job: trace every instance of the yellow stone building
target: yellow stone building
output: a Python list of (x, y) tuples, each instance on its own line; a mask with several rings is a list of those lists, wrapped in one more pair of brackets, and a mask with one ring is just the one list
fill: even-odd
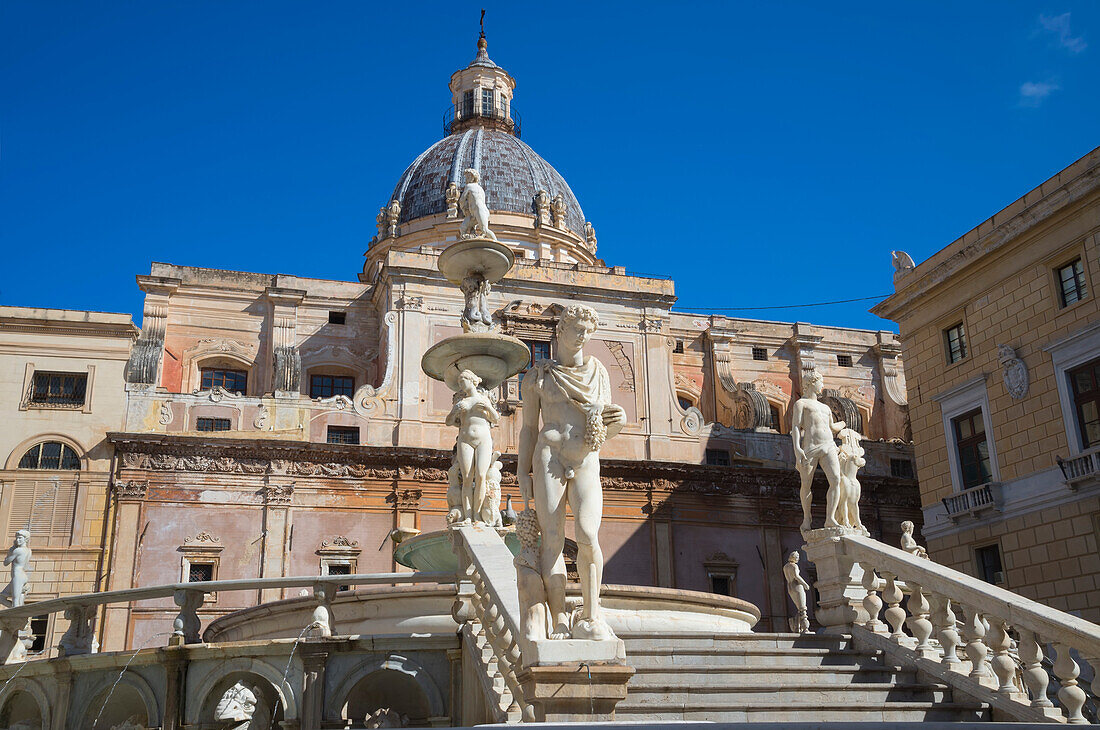
[(899, 323), (908, 381), (909, 404), (929, 551), (935, 560), (1096, 623), (1100, 618), (1100, 309), (1095, 288), (1100, 284), (1100, 147), (1034, 189), (913, 269), (898, 262), (894, 294), (871, 311)]

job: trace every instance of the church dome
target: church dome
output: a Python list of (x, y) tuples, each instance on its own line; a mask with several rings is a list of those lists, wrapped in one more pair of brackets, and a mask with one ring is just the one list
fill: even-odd
[(509, 131), (481, 126), (472, 126), (447, 136), (420, 154), (401, 176), (389, 200), (401, 203), (399, 223), (403, 224), (418, 218), (443, 213), (447, 210), (446, 190), (452, 181), (461, 189), (464, 182), (463, 171), (467, 168), (478, 170), (490, 210), (536, 215), (536, 195), (543, 190), (552, 199), (561, 194), (565, 207), (565, 226), (583, 239), (586, 220), (579, 203), (564, 178), (529, 146)]

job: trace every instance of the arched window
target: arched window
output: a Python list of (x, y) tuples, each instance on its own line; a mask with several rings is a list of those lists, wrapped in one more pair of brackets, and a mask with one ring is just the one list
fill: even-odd
[(80, 470), (80, 459), (76, 452), (66, 444), (51, 441), (37, 444), (29, 449), (22, 457), (17, 468), (22, 469), (67, 470)]

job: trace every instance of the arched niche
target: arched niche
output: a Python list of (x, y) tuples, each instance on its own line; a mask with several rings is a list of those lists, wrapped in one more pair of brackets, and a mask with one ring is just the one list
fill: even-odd
[(50, 702), (43, 688), (33, 679), (16, 678), (4, 690), (0, 697), (0, 727), (6, 728), (35, 729), (47, 730), (51, 725)]
[[(199, 703), (188, 703), (185, 722), (203, 727), (212, 722), (218, 704), (228, 691), (239, 681), (251, 689), (257, 695), (257, 709), (254, 717), (261, 718), (267, 723), (274, 714), (277, 722), (269, 727), (278, 728), (283, 721), (298, 721), (297, 699), (292, 688), (290, 678), (284, 679), (285, 663), (278, 667), (260, 659), (240, 657), (223, 662), (212, 662), (196, 669), (194, 680), (194, 697), (200, 698)], [(297, 676), (300, 683), (300, 672), (292, 665), (290, 675)], [(266, 728), (270, 725), (256, 725), (257, 729)]]
[(210, 368), (236, 370), (247, 372), (245, 392), (241, 395), (263, 393), (263, 385), (256, 382), (258, 374), (255, 368), (255, 360), (249, 354), (230, 351), (215, 350), (217, 351), (199, 351), (189, 355), (188, 360), (184, 363), (185, 373), (184, 392), (202, 391), (201, 370)]
[(336, 687), (326, 713), (326, 720), (350, 720), (353, 727), (360, 726), (367, 715), (381, 708), (391, 709), (409, 718), (409, 727), (425, 727), (430, 725), (429, 720), (446, 716), (446, 708), (439, 688), (421, 665), (403, 656), (391, 655), (384, 660), (366, 659), (344, 675)]
[(95, 694), (93, 699), (84, 709), (82, 722), (77, 726), (83, 728), (110, 728), (128, 721), (132, 724), (142, 727), (158, 727), (161, 721), (159, 704), (151, 687), (140, 675), (130, 671), (117, 675), (106, 672), (101, 674), (103, 685)]

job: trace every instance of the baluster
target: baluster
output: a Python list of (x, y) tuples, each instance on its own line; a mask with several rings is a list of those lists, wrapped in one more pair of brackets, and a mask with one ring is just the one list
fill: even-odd
[(965, 606), (965, 621), (963, 637), (966, 643), (965, 652), (971, 663), (970, 677), (981, 681), (991, 676), (990, 670), (986, 660), (988, 649), (983, 642), (986, 632), (985, 626), (980, 613), (976, 608)]
[(933, 594), (933, 600), (935, 604), (935, 610), (932, 615), (934, 627), (943, 651), (941, 663), (949, 669), (956, 670), (961, 662), (956, 649), (962, 644), (956, 626), (957, 618), (951, 607), (951, 601), (947, 596), (940, 594)]
[(879, 581), (872, 566), (868, 564), (859, 564), (864, 572), (862, 580), (862, 586), (867, 592), (862, 604), (869, 617), (867, 621), (863, 624), (865, 628), (877, 632), (883, 629), (885, 625), (878, 619), (883, 603), (878, 594)]
[(986, 644), (993, 652), (991, 663), (992, 670), (998, 681), (997, 692), (1013, 696), (1019, 691), (1014, 682), (1016, 669), (1016, 665), (1010, 655), (1011, 641), (1008, 631), (1008, 623), (1003, 619), (990, 616), (988, 620), (990, 628)]
[[(1082, 659), (1089, 664), (1093, 671), (1093, 678), (1091, 684), (1091, 693), (1094, 698), (1093, 702), (1096, 707), (1098, 714), (1100, 714), (1100, 700), (1095, 699), (1100, 697), (1100, 655), (1094, 655), (1092, 656), (1083, 656)], [(1100, 454), (1097, 454), (1093, 456), (1100, 461)]]
[(896, 583), (896, 575), (884, 571), (882, 574), (886, 584), (885, 588), (882, 593), (882, 599), (888, 606), (884, 615), (892, 630), (890, 638), (900, 644), (907, 638), (902, 629), (906, 615), (904, 610), (899, 605), (903, 597), (903, 593)]
[(184, 590), (175, 590), (173, 595), (174, 601), (180, 610), (174, 622), (174, 631), (169, 640), (170, 645), (176, 646), (184, 644), (201, 643), (200, 635), (201, 623), (197, 613), (198, 608), (202, 605), (205, 595), (201, 590)]
[(1024, 664), (1023, 679), (1031, 698), (1031, 707), (1053, 707), (1052, 703), (1047, 696), (1049, 677), (1046, 670), (1042, 665), (1043, 655), (1043, 650), (1034, 633), (1027, 630), (1021, 630), (1018, 649), (1021, 660)]
[(61, 656), (71, 656), (94, 653), (94, 633), (91, 625), (96, 613), (96, 606), (79, 605), (67, 607), (65, 611), (65, 617), (69, 622), (69, 627), (59, 641), (58, 646)]
[(908, 607), (911, 617), (905, 621), (917, 642), (915, 650), (925, 658), (935, 658), (935, 649), (928, 640), (932, 632), (932, 624), (929, 618), (930, 606), (921, 586), (910, 582), (911, 592), (908, 603)]
[(1070, 647), (1059, 643), (1054, 645), (1056, 656), (1053, 669), (1055, 674), (1062, 686), (1057, 694), (1069, 724), (1088, 724), (1081, 711), (1086, 699), (1085, 693), (1078, 685), (1079, 667), (1070, 654)]

